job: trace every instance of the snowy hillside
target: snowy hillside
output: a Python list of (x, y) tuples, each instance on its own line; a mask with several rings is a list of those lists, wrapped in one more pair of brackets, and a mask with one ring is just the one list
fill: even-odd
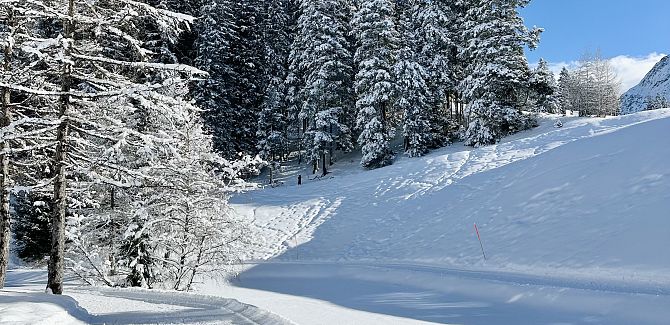
[[(305, 320), (274, 304), (263, 305), (257, 290), (320, 298), (368, 311), (377, 309), (343, 300), (340, 293), (323, 293), (362, 279), (405, 286), (410, 283), (426, 290), (453, 290), (453, 284), (447, 285), (426, 275), (514, 283), (513, 288), (531, 284), (537, 291), (550, 290), (580, 313), (597, 313), (601, 323), (621, 323), (629, 309), (603, 311), (601, 307), (574, 303), (594, 290), (610, 292), (597, 299), (610, 299), (613, 293), (630, 304), (637, 304), (647, 294), (663, 296), (649, 305), (652, 310), (659, 303), (667, 303), (670, 292), (670, 261), (666, 248), (670, 243), (670, 181), (670, 147), (654, 145), (639, 139), (668, 139), (670, 135), (670, 110), (660, 110), (607, 119), (571, 119), (560, 129), (549, 128), (551, 121), (545, 121), (541, 128), (521, 134), (495, 146), (476, 149), (456, 146), (434, 153), (423, 159), (402, 159), (392, 166), (375, 171), (337, 174), (330, 179), (250, 193), (235, 200), (238, 211), (253, 216), (265, 239), (260, 257), (269, 258), (270, 264), (262, 264), (243, 274), (240, 286), (254, 289), (253, 293), (225, 291), (294, 320)], [(427, 315), (438, 311), (422, 313), (390, 310), (389, 314), (442, 322), (447, 319), (430, 319)], [(484, 260), (473, 226), (478, 225), (488, 259)], [(485, 323), (494, 319), (462, 316), (463, 323)], [(520, 312), (503, 306), (494, 315)], [(662, 313), (648, 322), (653, 323), (670, 315)], [(324, 278), (322, 287), (311, 282), (320, 276)], [(460, 288), (481, 299), (483, 293)], [(547, 309), (540, 313), (549, 315), (556, 310)], [(632, 320), (640, 321), (640, 315), (633, 313)], [(570, 295), (560, 293), (570, 287)], [(211, 287), (206, 292), (219, 290)]]
[[(646, 144), (639, 139), (667, 139), (670, 135), (670, 119), (650, 120), (670, 115), (670, 109), (609, 119), (577, 119), (569, 121), (562, 129), (535, 130), (494, 146), (477, 149), (455, 146), (421, 159), (403, 159), (391, 167), (367, 172), (354, 173), (309, 183), (301, 187), (291, 186), (254, 192), (237, 199), (237, 211), (252, 214), (264, 231), (271, 248), (263, 258), (279, 253), (288, 246), (299, 245), (300, 259), (336, 261), (343, 260), (406, 261), (469, 266), (484, 266), (479, 245), (474, 237), (473, 222), (478, 224), (489, 254), (486, 268), (535, 267), (553, 269), (613, 268), (639, 271), (661, 268), (670, 270), (670, 260), (649, 259), (663, 244), (652, 239), (667, 240), (669, 222), (664, 213), (670, 210), (670, 183), (665, 178), (670, 176), (670, 147)], [(277, 257), (281, 259), (295, 258), (288, 253)], [(645, 245), (630, 245), (644, 238)], [(272, 247), (272, 240), (283, 245)]]
[[(436, 151), (424, 158), (400, 158), (393, 166), (366, 172), (355, 163), (343, 164), (325, 179), (305, 179), (304, 186), (289, 185), (250, 192), (234, 198), (234, 209), (253, 218), (257, 241), (253, 258), (230, 283), (203, 277), (197, 282), (198, 295), (157, 291), (67, 287), (65, 297), (43, 295), (44, 271), (15, 269), (10, 272), (8, 287), (0, 292), (0, 322), (84, 323), (295, 324), (417, 324), (440, 323), (479, 324), (667, 324), (670, 315), (670, 256), (666, 250), (670, 243), (670, 164), (670, 147), (646, 140), (670, 138), (670, 108), (605, 119), (567, 118), (562, 129), (553, 128), (555, 117), (544, 118), (540, 127), (505, 139), (497, 145), (476, 149), (456, 145)], [(477, 223), (488, 260), (484, 260), (473, 226)]]
[(670, 57), (666, 56), (651, 70), (639, 84), (628, 91), (621, 98), (621, 110), (622, 114), (628, 114), (638, 112), (647, 109), (647, 101), (655, 98), (659, 96), (670, 102)]

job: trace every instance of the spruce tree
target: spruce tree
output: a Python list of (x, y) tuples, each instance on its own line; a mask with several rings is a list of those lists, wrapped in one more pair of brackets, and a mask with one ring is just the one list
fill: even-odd
[(288, 134), (287, 130), (288, 116), (285, 81), (287, 77), (289, 66), (289, 50), (292, 42), (291, 31), (292, 25), (290, 1), (285, 0), (265, 1), (265, 16), (263, 30), (263, 42), (265, 50), (265, 73), (267, 84), (263, 98), (259, 115), (257, 135), (257, 148), (262, 159), (268, 162), (270, 171), (270, 183), (274, 182), (274, 172), (279, 166), (277, 160), (281, 160), (286, 153), (288, 142)]
[(233, 52), (232, 41), (237, 37), (234, 28), (233, 4), (226, 0), (214, 0), (201, 7), (199, 19), (196, 28), (198, 35), (195, 45), (197, 53), (194, 65), (200, 69), (208, 72), (209, 77), (197, 82), (193, 90), (195, 101), (204, 110), (203, 115), (208, 132), (213, 135), (214, 145), (220, 152), (230, 155), (233, 150), (232, 123), (229, 111), (232, 107), (231, 92), (229, 88), (230, 80), (236, 77), (229, 59)]
[(434, 144), (434, 135), (431, 131), (430, 117), (433, 112), (428, 96), (430, 91), (426, 81), (429, 77), (421, 63), (421, 46), (419, 31), (415, 28), (413, 11), (415, 8), (408, 3), (403, 15), (399, 15), (399, 25), (403, 34), (401, 47), (397, 54), (397, 59), (394, 71), (397, 89), (397, 98), (394, 104), (395, 110), (403, 113), (402, 124), (402, 134), (404, 138), (404, 149), (406, 154), (411, 157), (417, 157), (426, 154), (430, 146)]
[(533, 125), (521, 112), (522, 97), (528, 92), (529, 68), (524, 52), (524, 46), (535, 48), (541, 29), (529, 30), (523, 25), (523, 19), (519, 16), (518, 9), (528, 4), (529, 0), (467, 0), (463, 31), (465, 43), (463, 58), (467, 61), (466, 76), (460, 86), (465, 98), (468, 102), (468, 110), (471, 121), (465, 136), (466, 145), (479, 146), (494, 144), (502, 137)]
[(548, 64), (543, 58), (539, 62), (537, 67), (532, 71), (529, 83), (530, 91), (531, 91), (535, 106), (534, 111), (550, 113), (557, 113), (559, 108), (558, 87), (554, 74), (549, 69)]
[(355, 56), (358, 71), (356, 75), (355, 86), (357, 97), (356, 107), (358, 112), (357, 117), (357, 128), (361, 131), (357, 141), (362, 148), (363, 157), (360, 164), (367, 168), (377, 168), (392, 164), (393, 154), (388, 144), (394, 133), (395, 115), (393, 108), (393, 102), (396, 91), (395, 80), (393, 76), (393, 69), (399, 44), (399, 37), (394, 20), (395, 14), (395, 6), (393, 1), (387, 0), (372, 0), (363, 2), (356, 13), (353, 23), (358, 45)]
[(214, 136), (214, 148), (225, 157), (235, 158), (241, 155), (255, 155), (257, 151), (257, 125), (266, 84), (264, 61), (265, 49), (262, 41), (263, 11), (263, 6), (257, 6), (257, 2), (250, 0), (232, 1), (218, 0), (203, 6), (202, 11), (203, 18), (199, 25), (199, 36), (196, 42), (197, 51), (196, 66), (210, 73), (210, 80), (205, 81), (202, 92), (196, 91), (197, 102), (206, 109), (204, 115), (208, 131)]
[(351, 150), (351, 127), (342, 122), (346, 113), (351, 111), (352, 71), (352, 58), (347, 37), (349, 27), (346, 17), (346, 1), (339, 0), (318, 1), (303, 1), (301, 8), (302, 13), (298, 22), (298, 37), (303, 45), (298, 45), (299, 52), (294, 52), (292, 56), (294, 70), (301, 74), (304, 82), (299, 94), (302, 101), (298, 118), (303, 124), (303, 140), (308, 162), (312, 164), (314, 172), (320, 167), (322, 175), (327, 174), (327, 166), (331, 163), (335, 149)]
[(51, 203), (51, 198), (44, 194), (21, 191), (13, 195), (12, 206), (14, 212), (13, 216), (12, 233), (16, 244), (15, 248), (16, 256), (24, 261), (34, 263), (39, 263), (43, 262), (45, 257), (49, 256), (51, 245), (50, 225)]
[(419, 44), (418, 50), (421, 62), (428, 74), (426, 80), (429, 90), (428, 97), (430, 101), (430, 123), (432, 138), (430, 146), (434, 148), (441, 147), (450, 142), (456, 127), (452, 113), (454, 100), (457, 94), (456, 88), (459, 75), (459, 63), (456, 56), (458, 24), (453, 2), (440, 0), (436, 1), (417, 0), (412, 13), (414, 24), (412, 30), (416, 31)]
[(574, 82), (572, 76), (569, 71), (565, 66), (561, 71), (559, 76), (558, 85), (558, 93), (559, 109), (562, 114), (566, 114), (566, 110), (573, 110), (571, 97), (571, 93)]

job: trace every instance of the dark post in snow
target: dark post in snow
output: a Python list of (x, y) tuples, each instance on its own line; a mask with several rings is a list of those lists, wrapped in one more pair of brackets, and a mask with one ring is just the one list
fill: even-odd
[[(47, 289), (50, 289), (53, 294), (62, 294), (63, 290), (64, 264), (64, 232), (65, 220), (67, 208), (66, 186), (67, 145), (69, 126), (67, 118), (70, 102), (71, 78), (72, 67), (69, 60), (63, 61), (61, 76), (61, 88), (62, 94), (59, 100), (59, 115), (61, 122), (57, 130), (57, 145), (54, 160), (56, 175), (54, 183), (54, 202), (55, 206), (52, 212), (52, 227), (51, 231), (52, 239), (52, 245), (48, 267), (48, 280)], [(70, 56), (71, 52), (73, 30), (74, 4), (74, 0), (69, 0), (68, 15), (69, 19), (64, 22), (66, 39), (64, 53), (66, 59)]]
[[(3, 141), (0, 145), (0, 218), (0, 288), (4, 287), (9, 259), (10, 231), (11, 219), (9, 203), (9, 188), (10, 184), (9, 169), (9, 145), (8, 141)], [(10, 125), (11, 120), (10, 91), (7, 87), (3, 87), (0, 95), (2, 99), (2, 111), (0, 117), (0, 127), (6, 127)], [(9, 72), (11, 68), (12, 46), (11, 42), (5, 42), (4, 53), (4, 63), (3, 67), (5, 72)], [(8, 10), (8, 19), (10, 26), (13, 19), (11, 10)]]
[(298, 185), (301, 185), (302, 183), (302, 176), (300, 175), (298, 175)]

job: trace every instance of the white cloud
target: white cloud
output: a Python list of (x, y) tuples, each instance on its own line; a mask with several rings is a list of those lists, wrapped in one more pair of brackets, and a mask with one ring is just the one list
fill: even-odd
[[(622, 83), (621, 92), (625, 92), (639, 83), (644, 77), (666, 54), (656, 53), (655, 52), (643, 57), (635, 57), (623, 55), (611, 58), (610, 63), (620, 79)], [(579, 65), (579, 61), (573, 61), (569, 62), (553, 62), (549, 63), (550, 70), (555, 74), (557, 78), (562, 68), (574, 69)]]
[(577, 61), (574, 61), (570, 62), (565, 62), (549, 63), (549, 68), (555, 75), (557, 79), (561, 71), (565, 66), (569, 69), (573, 69), (577, 67), (579, 63)]
[(625, 92), (639, 83), (644, 77), (666, 54), (652, 53), (645, 57), (618, 56), (610, 59), (610, 63), (622, 82), (622, 91)]

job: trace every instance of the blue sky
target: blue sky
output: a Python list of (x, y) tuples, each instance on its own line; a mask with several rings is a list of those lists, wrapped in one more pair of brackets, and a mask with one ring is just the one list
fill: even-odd
[(539, 49), (527, 53), (530, 63), (537, 62), (541, 56), (553, 64), (556, 68), (578, 60), (586, 50), (601, 49), (604, 58), (613, 58), (615, 66), (624, 81), (624, 87), (632, 86), (643, 77), (660, 58), (662, 53), (670, 53), (670, 0), (532, 0), (530, 5), (521, 12), (528, 26), (536, 25), (545, 29)]

